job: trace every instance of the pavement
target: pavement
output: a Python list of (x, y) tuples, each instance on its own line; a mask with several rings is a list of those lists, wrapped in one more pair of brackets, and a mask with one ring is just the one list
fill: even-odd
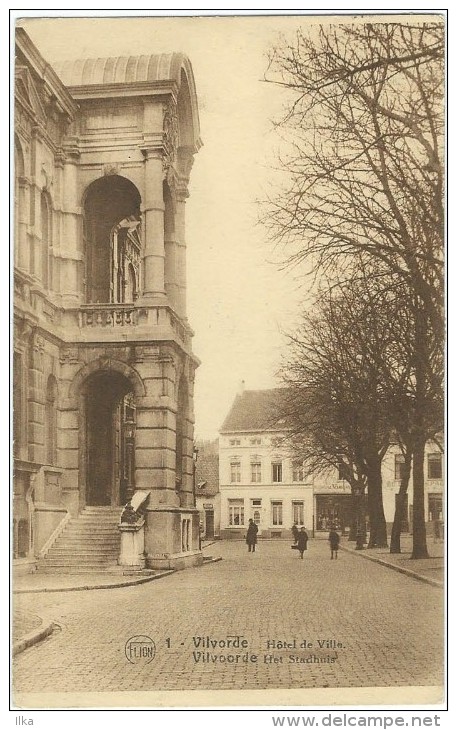
[[(434, 542), (433, 538), (429, 537), (427, 543), (429, 558), (411, 560), (412, 544), (412, 535), (402, 535), (401, 540), (401, 554), (391, 554), (388, 548), (377, 548), (366, 550), (356, 551), (358, 556), (372, 561), (421, 581), (440, 587), (444, 587), (444, 542)], [(343, 539), (341, 546), (343, 550), (351, 551), (355, 549), (355, 544)]]
[[(223, 561), (172, 573), (164, 580), (99, 591), (21, 593), (14, 596), (14, 610), (41, 617), (44, 624), (53, 622), (57, 629), (47, 638), (15, 656), (13, 677), (16, 696), (27, 697), (27, 693), (112, 692), (167, 690), (378, 687), (443, 685), (443, 592), (439, 587), (418, 580), (370, 560), (361, 559), (359, 550), (341, 550), (337, 561), (330, 561), (326, 540), (311, 540), (302, 562), (286, 541), (261, 541), (255, 554), (248, 554), (244, 542), (219, 542), (204, 551)], [(146, 655), (132, 656), (131, 637), (147, 637)], [(154, 644), (154, 657), (148, 654)]]

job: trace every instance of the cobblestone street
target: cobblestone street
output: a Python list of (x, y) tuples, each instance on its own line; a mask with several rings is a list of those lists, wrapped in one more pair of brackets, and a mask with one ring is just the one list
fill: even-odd
[[(204, 552), (224, 560), (204, 567), (185, 570), (158, 581), (125, 588), (49, 594), (25, 594), (15, 596), (15, 609), (54, 619), (62, 626), (51, 637), (15, 657), (14, 682), (16, 692), (78, 692), (131, 690), (240, 689), (438, 685), (442, 684), (442, 591), (347, 552), (341, 552), (337, 561), (330, 561), (326, 540), (312, 540), (302, 562), (287, 542), (261, 542), (257, 553), (249, 555), (244, 542), (216, 543)], [(126, 642), (135, 634), (152, 638), (157, 649), (153, 661), (128, 662), (125, 649)], [(247, 643), (241, 649), (199, 644), (198, 636), (219, 642), (231, 635), (241, 635)], [(286, 649), (267, 641), (291, 644)]]

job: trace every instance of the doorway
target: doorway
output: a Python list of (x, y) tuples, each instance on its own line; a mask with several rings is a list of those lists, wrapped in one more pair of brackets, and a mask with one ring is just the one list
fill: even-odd
[(214, 510), (205, 510), (205, 538), (214, 538)]
[(119, 373), (102, 371), (90, 377), (86, 385), (85, 400), (86, 426), (86, 504), (92, 506), (117, 506), (124, 505), (134, 493), (134, 467), (135, 405), (134, 396), (129, 381)]

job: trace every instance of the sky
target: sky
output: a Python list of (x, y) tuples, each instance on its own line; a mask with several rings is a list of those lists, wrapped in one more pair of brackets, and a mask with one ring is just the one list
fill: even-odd
[(231, 17), (27, 18), (19, 21), (48, 62), (77, 58), (132, 55), (177, 51), (186, 53), (192, 63), (197, 90), (203, 146), (196, 156), (190, 179), (190, 197), (186, 205), (187, 230), (188, 318), (195, 333), (193, 349), (201, 364), (197, 371), (195, 389), (195, 434), (197, 439), (215, 438), (243, 380), (247, 389), (271, 388), (279, 384), (276, 376), (285, 348), (285, 333), (295, 328), (306, 297), (307, 285), (297, 272), (279, 270), (277, 261), (280, 256), (267, 239), (267, 230), (258, 222), (263, 213), (257, 201), (264, 199), (270, 187), (280, 141), (272, 121), (279, 118), (285, 102), (284, 92), (278, 87), (263, 81), (269, 49), (283, 36), (290, 37), (300, 25), (322, 22), (322, 18), (302, 16)]

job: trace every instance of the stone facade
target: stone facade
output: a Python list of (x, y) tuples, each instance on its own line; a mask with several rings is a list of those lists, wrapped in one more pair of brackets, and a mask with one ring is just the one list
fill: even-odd
[(137, 489), (149, 491), (145, 528), (145, 555), (147, 567), (198, 563), (198, 513), (195, 507), (193, 468), (193, 384), (198, 362), (191, 351), (192, 332), (186, 317), (186, 275), (185, 208), (193, 156), (200, 147), (197, 103), (192, 69), (187, 58), (179, 54), (105, 59), (86, 59), (53, 68), (42, 58), (23, 29), (17, 29), (15, 132), (14, 392), (14, 549), (16, 562), (30, 569), (41, 549), (69, 513), (75, 517), (86, 505), (122, 506)]

